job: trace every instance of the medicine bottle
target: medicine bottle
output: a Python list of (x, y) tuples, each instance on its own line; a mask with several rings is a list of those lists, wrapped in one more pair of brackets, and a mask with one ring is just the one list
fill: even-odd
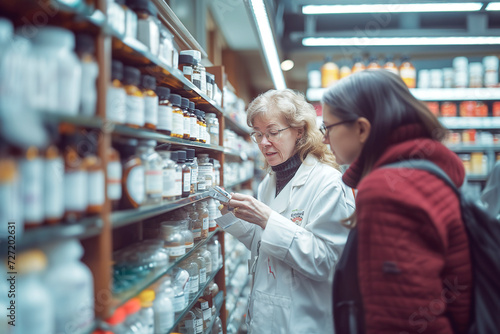
[(213, 198), (209, 198), (207, 204), (207, 208), (209, 212), (209, 232), (211, 232), (215, 230), (217, 226), (216, 225), (215, 219), (216, 217), (216, 212), (217, 208), (215, 204), (215, 202)]
[(176, 94), (170, 94), (170, 101), (172, 104), (172, 123), (171, 136), (182, 139), (184, 134), (184, 121), (183, 110), (179, 107), (181, 107), (181, 96)]
[(76, 134), (70, 130), (63, 138), (64, 147), (63, 154), (65, 167), (64, 180), (64, 192), (63, 190), (64, 198), (65, 213), (64, 218), (68, 221), (72, 221), (73, 222), (83, 216), (87, 208), (88, 202), (88, 193), (87, 171), (83, 162), (83, 159), (79, 156), (77, 147), (81, 140), (83, 140), (82, 136)]
[(210, 144), (213, 145), (219, 145), (219, 135), (220, 137), (219, 130), (219, 123), (215, 113), (205, 113), (205, 116), (207, 128), (207, 132), (209, 133), (210, 137)]
[(91, 215), (98, 214), (102, 211), (105, 199), (105, 184), (104, 167), (100, 158), (97, 157), (97, 148), (94, 144), (91, 148), (84, 160), (85, 167), (87, 171), (87, 178), (88, 188), (87, 195), (88, 195), (86, 212)]
[(159, 100), (158, 111), (158, 120), (157, 131), (167, 135), (171, 135), (172, 125), (172, 105), (169, 100), (170, 96), (170, 89), (165, 87), (157, 87), (156, 92), (158, 96)]
[(182, 186), (183, 184), (182, 193), (182, 198), (187, 197), (190, 195), (191, 187), (191, 170), (190, 166), (186, 164), (186, 151), (177, 151), (178, 157), (178, 164), (181, 168), (182, 170)]
[(43, 181), (43, 161), (39, 154), (39, 151), (36, 147), (32, 146), (25, 151), (22, 158), (19, 162), (19, 167), (21, 178), (21, 195), (25, 226), (27, 228), (39, 226), (44, 222), (44, 216)]
[(112, 81), (108, 86), (106, 96), (106, 116), (107, 120), (121, 124), (124, 124), (126, 121), (126, 102), (127, 94), (121, 81), (123, 78), (123, 65), (120, 61), (113, 60), (112, 62), (111, 77)]
[(371, 56), (369, 59), (369, 64), (368, 62), (367, 69), (370, 70), (374, 70), (381, 69), (381, 67), (376, 56)]
[[(197, 212), (200, 220), (202, 222), (201, 237), (202, 240), (207, 238), (208, 237), (209, 227), (209, 212), (207, 207), (206, 202), (197, 202), (196, 205)], [(208, 268), (207, 271), (209, 271)]]
[(207, 271), (205, 258), (198, 252), (196, 250), (192, 256), (194, 261), (198, 264), (199, 270), (199, 287), (198, 291), (206, 284), (207, 276)]
[(172, 224), (177, 224), (177, 221), (168, 221), (161, 224), (160, 235), (161, 238), (164, 242), (164, 247), (168, 250), (169, 258), (171, 262), (175, 262), (177, 258), (182, 257), (185, 253), (185, 241), (183, 235), (179, 231), (179, 227)]
[(383, 68), (384, 69), (394, 74), (399, 76), (399, 72), (398, 68), (395, 63), (392, 56), (388, 56), (384, 65)]
[(211, 78), (211, 74), (207, 73), (206, 75), (207, 89), (207, 95), (211, 100), (213, 97), (213, 83), (214, 81), (212, 77)]
[(361, 57), (355, 57), (354, 60), (354, 62), (351, 73), (353, 74), (364, 70), (366, 69), (366, 67), (363, 62)]
[(186, 98), (181, 98), (181, 107), (183, 114), (183, 139), (188, 140), (190, 139), (190, 127), (191, 123), (190, 116), (188, 109), (189, 105), (189, 100)]
[(120, 160), (120, 155), (118, 151), (113, 147), (109, 147), (107, 155), (107, 196), (111, 202), (112, 208), (117, 210), (119, 201), (122, 196), (122, 166)]
[(190, 256), (179, 265), (182, 268), (188, 272), (189, 276), (189, 299), (191, 300), (195, 297), (199, 290), (199, 268), (197, 263), (192, 256)]
[(212, 187), (214, 183), (213, 179), (214, 179), (213, 165), (209, 160), (208, 154), (199, 154), (198, 157), (198, 167), (199, 179), (204, 179), (205, 181), (205, 189), (207, 190)]
[(145, 127), (152, 130), (156, 130), (158, 122), (158, 96), (155, 91), (156, 89), (156, 79), (152, 76), (146, 75), (141, 76), (141, 86), (144, 97)]
[(120, 203), (120, 207), (123, 209), (140, 207), (144, 201), (145, 195), (145, 173), (144, 166), (140, 157), (136, 152), (138, 141), (137, 139), (116, 139), (114, 145), (117, 149), (119, 151), (122, 163), (122, 188), (123, 194)]
[(206, 125), (205, 127), (201, 116), (201, 111), (197, 109), (195, 109), (195, 114), (197, 117), (198, 131), (198, 137), (197, 135), (198, 140), (197, 141), (201, 143), (206, 143), (205, 134)]
[(121, 36), (125, 35), (125, 28), (126, 24), (125, 17), (125, 10), (123, 7), (125, 3), (125, 0), (109, 0), (106, 2), (107, 8), (107, 23), (117, 34)]
[(145, 199), (144, 204), (157, 204), (161, 203), (163, 190), (163, 176), (162, 172), (163, 168), (163, 160), (155, 150), (156, 144), (157, 144), (155, 140), (141, 140), (137, 149), (137, 153), (143, 162), (145, 171)]
[(176, 314), (178, 318), (187, 306), (189, 302), (189, 275), (187, 271), (180, 267), (175, 267), (172, 273), (173, 277), (172, 287), (174, 291), (174, 310)]
[(182, 219), (184, 220), (180, 220), (179, 225), (178, 223), (180, 233), (183, 235), (185, 242), (185, 247), (186, 253), (190, 251), (193, 248), (194, 244), (194, 237), (192, 232), (189, 227), (189, 224), (190, 220), (188, 219)]
[(350, 75), (351, 75), (351, 68), (352, 67), (348, 66), (348, 61), (345, 59), (344, 59), (341, 64), (339, 71), (339, 79), (342, 79)]
[(321, 67), (321, 77), (322, 87), (325, 88), (330, 86), (335, 83), (339, 80), (339, 70), (338, 66), (334, 63), (330, 57), (326, 57), (324, 63)]
[[(19, 186), (20, 180), (18, 166), (15, 159), (8, 155), (0, 154), (0, 218), (7, 227), (7, 222), (14, 220), (17, 228), (21, 234), (19, 236), (20, 238), (24, 229), (23, 225)], [(4, 231), (0, 231), (0, 237), (7, 240), (8, 236), (8, 228), (4, 227)], [(61, 177), (61, 172), (58, 172), (58, 176)]]
[(198, 170), (197, 158), (195, 156), (195, 150), (193, 149), (186, 149), (186, 163), (191, 169), (191, 189), (190, 193), (192, 194), (196, 193), (197, 190)]
[(202, 219), (200, 221), (198, 213), (194, 204), (187, 206), (183, 209), (187, 214), (187, 218), (189, 219), (190, 223), (190, 227), (192, 231), (194, 239), (195, 242), (201, 240)]
[(163, 187), (162, 198), (168, 200), (172, 200), (176, 199), (176, 177), (177, 171), (181, 171), (178, 165), (176, 160), (174, 161), (171, 156), (173, 152), (165, 151), (158, 152), (163, 160), (162, 176), (163, 180)]
[[(180, 52), (180, 55), (190, 55), (194, 58), (193, 75), (193, 81), (192, 79), (193, 84), (199, 88), (203, 94), (206, 94), (206, 71), (205, 67), (201, 64), (201, 52), (197, 50), (186, 50)], [(198, 79), (198, 73), (200, 82), (198, 87), (196, 82)]]
[(131, 127), (135, 128), (139, 128), (144, 126), (145, 122), (144, 101), (144, 96), (142, 92), (138, 87), (140, 80), (140, 72), (138, 69), (130, 67), (124, 67), (124, 78), (123, 82), (125, 86), (125, 90), (127, 94), (126, 99), (126, 124)]
[(193, 74), (194, 60), (193, 56), (184, 54), (180, 54), (182, 55), (179, 55), (179, 61), (178, 68), (183, 74), (190, 82), (193, 82)]
[(136, 37), (138, 41), (145, 45), (153, 55), (157, 56), (159, 51), (160, 34), (159, 27), (159, 22), (156, 17), (158, 11), (155, 5), (150, 0), (127, 0), (127, 4), (137, 15), (137, 33)]
[(76, 34), (76, 43), (75, 50), (80, 60), (82, 70), (81, 83), (81, 90), (80, 113), (85, 116), (94, 116), (96, 111), (97, 91), (96, 81), (99, 70), (95, 57), (94, 58), (95, 48), (94, 40), (90, 35), (84, 34)]
[(168, 333), (168, 332), (174, 324), (174, 319), (173, 299), (174, 295), (173, 291), (171, 287), (170, 277), (166, 276), (163, 281), (158, 287), (156, 291), (156, 298), (153, 304), (154, 314), (154, 324), (155, 328), (154, 333)]
[(410, 88), (415, 88), (416, 86), (416, 71), (408, 56), (405, 56), (402, 58), (402, 62), (399, 68), (399, 72), (401, 77), (409, 89)]
[(160, 23), (159, 28), (160, 26), (160, 38), (159, 53), (158, 55), (161, 61), (163, 61), (167, 66), (171, 67), (175, 66), (173, 64), (174, 50), (176, 54), (176, 51), (173, 44), (173, 36), (164, 25)]
[(154, 316), (153, 303), (156, 296), (154, 290), (150, 289), (146, 289), (141, 292), (138, 297), (140, 301), (141, 305), (141, 309), (139, 313), (140, 318), (144, 328), (144, 334), (154, 334)]
[(45, 223), (50, 225), (60, 222), (64, 214), (64, 198), (63, 189), (64, 187), (63, 180), (64, 162), (59, 150), (55, 145), (51, 145), (46, 149), (43, 164), (43, 187), (44, 215)]
[(144, 333), (144, 326), (141, 320), (139, 313), (141, 309), (141, 304), (139, 298), (132, 298), (125, 303), (122, 307), (123, 307), (127, 315), (125, 322), (125, 326), (126, 326), (134, 333), (140, 334)]
[(469, 65), (469, 88), (482, 88), (483, 86), (483, 64), (480, 62), (471, 62)]
[(192, 141), (198, 141), (199, 131), (197, 120), (197, 116), (195, 114), (195, 103), (191, 101), (189, 103), (188, 110), (190, 118), (190, 138), (188, 138)]
[(484, 72), (484, 86), (487, 87), (496, 87), (498, 86), (499, 68), (499, 58), (496, 56), (488, 56), (483, 58)]

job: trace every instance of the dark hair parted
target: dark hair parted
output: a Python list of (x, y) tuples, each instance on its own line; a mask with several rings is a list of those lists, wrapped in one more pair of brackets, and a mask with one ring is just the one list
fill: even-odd
[(430, 111), (425, 104), (414, 97), (400, 77), (385, 70), (365, 70), (351, 75), (341, 80), (335, 85), (331, 87), (324, 93), (322, 102), (328, 106), (331, 113), (341, 120), (355, 120), (361, 117), (367, 118), (371, 125), (370, 134), (362, 150), (360, 157), (363, 170), (362, 177), (366, 176), (371, 170), (376, 162), (387, 147), (392, 133), (401, 126), (409, 124), (421, 124), (427, 133), (428, 137), (440, 141), (445, 137), (447, 131)]

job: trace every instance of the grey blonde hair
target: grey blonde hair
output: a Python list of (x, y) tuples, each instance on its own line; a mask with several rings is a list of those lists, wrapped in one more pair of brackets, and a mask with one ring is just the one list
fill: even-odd
[[(309, 153), (314, 156), (320, 161), (340, 170), (333, 155), (326, 145), (322, 143), (323, 136), (316, 124), (316, 113), (314, 107), (306, 101), (304, 95), (289, 89), (282, 90), (270, 90), (260, 95), (249, 104), (247, 112), (247, 122), (248, 126), (253, 127), (254, 122), (257, 117), (278, 117), (283, 116), (289, 126), (296, 129), (303, 129), (303, 136), (296, 142), (296, 150), (302, 162)], [(264, 168), (269, 168), (267, 161)]]

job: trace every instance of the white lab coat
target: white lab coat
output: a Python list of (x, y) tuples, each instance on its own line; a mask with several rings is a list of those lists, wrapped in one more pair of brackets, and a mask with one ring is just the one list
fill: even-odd
[(335, 266), (339, 259), (347, 238), (348, 230), (339, 223), (341, 219), (349, 217), (354, 210), (354, 200), (352, 190), (342, 183), (340, 172), (320, 162), (310, 154), (301, 165), (293, 178), (275, 198), (276, 178), (274, 173), (267, 175), (259, 186), (258, 199), (271, 207), (273, 211), (264, 230), (258, 226), (235, 218), (236, 222), (224, 229), (235, 236), (251, 250), (254, 276), (253, 286), (249, 299), (247, 322), (250, 334), (334, 333), (331, 306), (332, 289), (332, 274)]

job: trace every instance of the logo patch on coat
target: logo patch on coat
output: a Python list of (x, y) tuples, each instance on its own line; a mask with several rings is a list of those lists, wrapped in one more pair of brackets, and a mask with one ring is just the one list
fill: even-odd
[(304, 215), (304, 210), (294, 209), (291, 214), (291, 219), (295, 224), (300, 225), (302, 222)]

